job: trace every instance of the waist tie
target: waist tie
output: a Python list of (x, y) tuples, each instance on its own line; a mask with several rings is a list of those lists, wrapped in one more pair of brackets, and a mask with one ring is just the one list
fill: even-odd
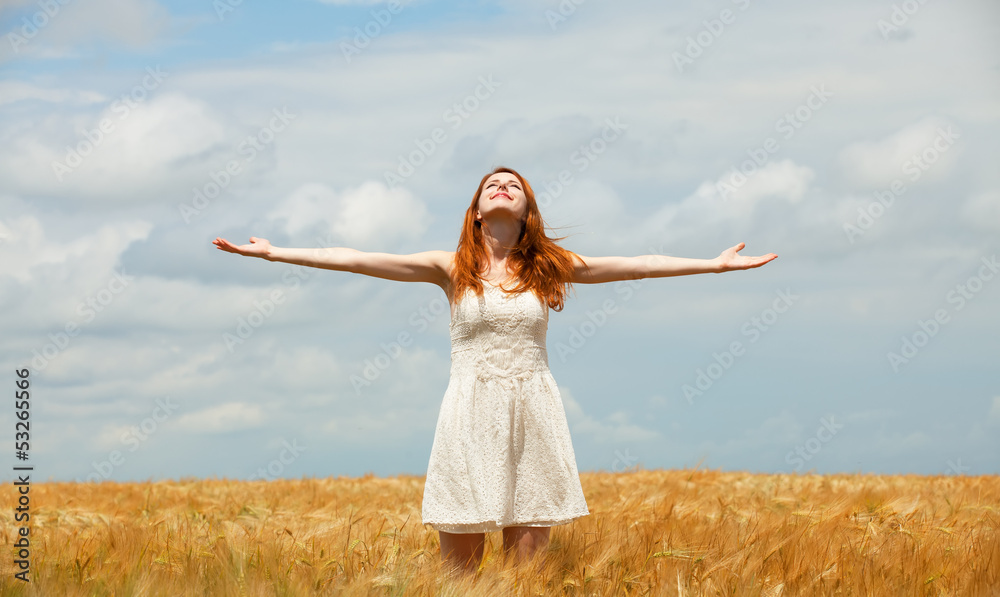
[(530, 352), (520, 355), (510, 367), (503, 367), (496, 365), (478, 351), (466, 350), (452, 351), (452, 359), (453, 367), (470, 368), (474, 371), (477, 380), (481, 381), (502, 380), (517, 380), (522, 381), (548, 369), (547, 358), (547, 350), (543, 347), (534, 347)]
[(513, 381), (523, 381), (535, 375), (538, 371), (538, 367), (520, 367), (508, 369), (502, 369), (485, 361), (477, 361), (475, 364), (476, 378), (480, 381), (508, 380)]

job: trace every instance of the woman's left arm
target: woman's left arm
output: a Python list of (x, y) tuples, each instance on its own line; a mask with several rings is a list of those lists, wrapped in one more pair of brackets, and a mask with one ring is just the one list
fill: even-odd
[(745, 243), (741, 243), (724, 251), (715, 259), (704, 259), (684, 258), (661, 255), (644, 255), (632, 257), (586, 257), (576, 254), (573, 283), (603, 283), (623, 280), (677, 276), (706, 273), (718, 273), (759, 267), (778, 257), (773, 253), (758, 257), (742, 256), (737, 253), (745, 247)]

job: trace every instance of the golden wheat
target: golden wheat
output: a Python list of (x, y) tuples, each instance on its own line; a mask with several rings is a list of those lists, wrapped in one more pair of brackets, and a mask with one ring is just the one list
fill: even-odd
[(15, 541), (14, 492), (4, 492), (0, 517), (6, 550), (0, 582), (0, 596), (187, 595), (249, 596), (322, 595), (737, 595), (741, 596), (872, 595), (1000, 596), (1000, 476), (769, 475), (698, 470), (635, 471), (620, 474), (586, 473), (580, 475), (592, 515), (553, 529), (548, 550), (535, 560), (514, 565), (504, 559), (499, 534), (488, 534), (485, 558), (475, 578), (456, 577), (441, 566), (437, 532), (419, 523), (423, 478), (410, 476), (262, 481), (199, 480), (135, 483), (41, 483), (32, 485), (31, 583), (15, 580), (11, 545)]

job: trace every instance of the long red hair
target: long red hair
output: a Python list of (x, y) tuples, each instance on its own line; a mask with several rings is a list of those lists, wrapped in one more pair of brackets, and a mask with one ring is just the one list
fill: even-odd
[(484, 285), (479, 275), (489, 264), (484, 241), (482, 223), (474, 218), (482, 190), (488, 178), (499, 173), (509, 173), (515, 176), (520, 183), (527, 200), (526, 219), (519, 238), (508, 257), (508, 269), (512, 270), (519, 284), (513, 289), (503, 289), (509, 293), (532, 291), (553, 310), (561, 311), (574, 269), (574, 253), (561, 247), (555, 242), (566, 237), (549, 238), (545, 233), (545, 224), (542, 218), (531, 187), (518, 172), (510, 168), (499, 166), (483, 177), (466, 213), (455, 256), (455, 264), (452, 281), (453, 293), (456, 302), (462, 297), (466, 288), (471, 288), (481, 297)]

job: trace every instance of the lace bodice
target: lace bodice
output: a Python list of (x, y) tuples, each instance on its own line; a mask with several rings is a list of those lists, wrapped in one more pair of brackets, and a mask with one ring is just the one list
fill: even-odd
[(450, 325), (453, 365), (476, 367), (477, 376), (483, 379), (490, 376), (521, 376), (535, 371), (540, 365), (547, 367), (546, 337), (548, 321), (548, 309), (534, 293), (507, 294), (500, 288), (484, 281), (483, 295), (478, 297), (472, 289), (468, 289), (464, 297), (456, 304)]

